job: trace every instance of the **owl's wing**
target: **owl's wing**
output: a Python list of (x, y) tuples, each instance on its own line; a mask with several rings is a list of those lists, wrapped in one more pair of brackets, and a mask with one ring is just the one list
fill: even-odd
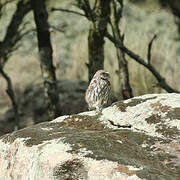
[(97, 91), (98, 97), (99, 98), (108, 98), (109, 97), (110, 89), (111, 89), (110, 82), (108, 81), (101, 83), (100, 88), (98, 88), (98, 93)]

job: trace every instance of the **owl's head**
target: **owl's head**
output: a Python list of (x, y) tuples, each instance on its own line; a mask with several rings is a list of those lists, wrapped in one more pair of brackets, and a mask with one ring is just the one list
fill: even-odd
[(106, 71), (102, 70), (98, 70), (95, 74), (95, 76), (103, 80), (108, 80), (110, 77), (110, 73)]

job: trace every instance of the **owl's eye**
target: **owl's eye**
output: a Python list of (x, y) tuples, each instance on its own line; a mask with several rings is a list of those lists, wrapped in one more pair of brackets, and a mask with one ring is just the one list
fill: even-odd
[(109, 76), (105, 73), (102, 73), (101, 78), (101, 79), (106, 80), (108, 77)]
[(106, 79), (107, 78), (110, 76), (109, 73), (104, 72), (103, 75)]

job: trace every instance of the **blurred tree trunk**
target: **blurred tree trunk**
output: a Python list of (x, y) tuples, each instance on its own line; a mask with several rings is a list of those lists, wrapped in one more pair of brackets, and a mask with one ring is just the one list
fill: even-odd
[(36, 25), (37, 31), (38, 46), (39, 50), (40, 62), (42, 75), (44, 82), (44, 90), (45, 100), (47, 105), (49, 117), (50, 121), (60, 115), (60, 111), (59, 100), (57, 84), (56, 80), (55, 69), (53, 66), (52, 48), (50, 40), (50, 36), (48, 20), (48, 14), (46, 9), (45, 0), (31, 0), (32, 8), (34, 13), (34, 17)]
[(89, 74), (89, 81), (91, 80), (96, 71), (100, 69), (104, 69), (104, 43), (105, 43), (104, 39), (104, 35), (106, 31), (110, 13), (110, 4), (111, 0), (97, 0), (95, 3), (93, 10), (92, 11), (89, 7), (89, 13), (85, 12), (87, 14), (91, 14), (89, 15), (90, 17), (89, 18), (91, 21), (89, 32), (88, 40), (88, 44), (89, 62), (88, 66)]
[(176, 18), (175, 21), (178, 27), (179, 37), (180, 35), (180, 0), (159, 0), (160, 4), (164, 7), (168, 6), (169, 8), (170, 6), (171, 10), (175, 17)]
[[(125, 52), (123, 52), (120, 48), (116, 46), (117, 57), (118, 61), (119, 68), (117, 72), (117, 74), (119, 79), (120, 91), (118, 97), (123, 97), (120, 99), (128, 99), (133, 97), (133, 94), (132, 89), (130, 85), (129, 79), (128, 64), (127, 60), (125, 58)], [(123, 44), (123, 38), (124, 38), (121, 34), (119, 27), (119, 22), (122, 16), (123, 4), (123, 0), (118, 0), (118, 2), (114, 0), (112, 0), (111, 5), (111, 16), (110, 21), (114, 38)]]
[(89, 80), (90, 82), (93, 76), (97, 70), (104, 69), (104, 38), (96, 29), (96, 28), (93, 23), (91, 23), (89, 31), (88, 42), (88, 46), (89, 62), (88, 66), (89, 74)]

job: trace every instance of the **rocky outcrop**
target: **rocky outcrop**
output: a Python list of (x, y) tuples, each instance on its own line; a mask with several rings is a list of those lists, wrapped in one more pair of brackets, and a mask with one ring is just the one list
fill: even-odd
[(140, 179), (173, 180), (180, 179), (180, 94), (154, 94), (152, 95), (146, 95), (123, 101), (118, 102), (113, 104), (109, 107), (103, 109), (102, 114), (96, 114), (94, 111), (60, 117), (52, 121), (39, 124), (5, 135), (0, 138), (0, 179), (5, 180), (9, 180), (13, 179), (24, 180), (28, 179), (35, 180), (58, 179), (63, 180), (67, 179), (112, 180), (136, 180)]

